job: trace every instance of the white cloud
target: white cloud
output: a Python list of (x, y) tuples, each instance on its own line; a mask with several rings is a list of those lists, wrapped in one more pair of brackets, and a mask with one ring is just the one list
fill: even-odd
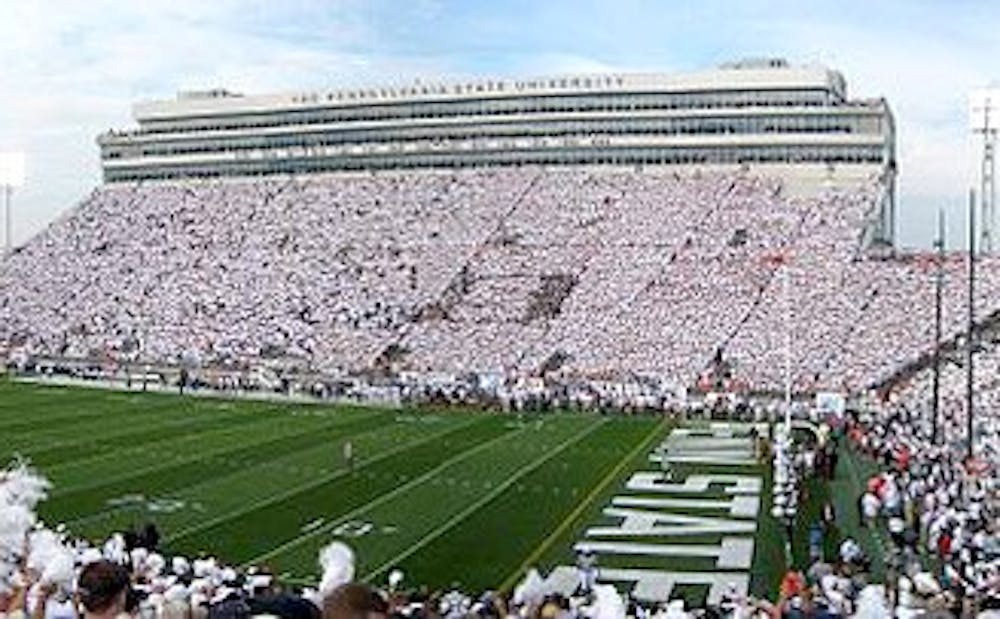
[[(370, 24), (358, 19), (351, 3), (307, 2), (277, 3), (224, 0), (187, 0), (124, 2), (105, 0), (38, 2), (31, 0), (8, 0), (4, 6), (9, 18), (0, 23), (0, 91), (5, 96), (0, 116), (0, 150), (22, 149), (28, 153), (29, 183), (15, 201), (15, 240), (23, 242), (62, 211), (71, 208), (100, 181), (95, 137), (106, 129), (129, 125), (131, 105), (137, 100), (172, 96), (176, 90), (220, 86), (248, 92), (265, 92), (361, 83), (371, 79), (401, 81), (409, 75), (432, 75), (435, 69), (422, 61), (345, 51), (366, 41)], [(273, 19), (276, 27), (262, 31), (255, 25)], [(296, 11), (294, 20), (290, 20), (278, 11)]]
[[(983, 20), (975, 13), (967, 13), (960, 23), (935, 23), (932, 15), (919, 15), (924, 21), (915, 22), (912, 12), (900, 7), (895, 21), (884, 21), (880, 15), (871, 15), (871, 22), (860, 24), (832, 21), (777, 20), (770, 25), (788, 53), (821, 59), (823, 63), (840, 69), (848, 80), (853, 96), (885, 96), (893, 109), (897, 124), (897, 156), (899, 163), (899, 240), (905, 246), (929, 246), (935, 233), (937, 208), (946, 208), (951, 222), (953, 246), (960, 244), (966, 192), (977, 181), (975, 164), (978, 152), (969, 130), (969, 92), (990, 82), (996, 68), (990, 59), (1000, 58), (1000, 38), (987, 35), (998, 30), (997, 18)], [(887, 7), (897, 7), (896, 3), (886, 2)], [(947, 4), (941, 11), (952, 11)]]

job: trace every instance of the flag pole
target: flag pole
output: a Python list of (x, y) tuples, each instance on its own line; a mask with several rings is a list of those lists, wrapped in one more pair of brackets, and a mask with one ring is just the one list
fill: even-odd
[(973, 426), (974, 408), (973, 399), (974, 365), (973, 354), (975, 346), (974, 321), (975, 262), (975, 232), (976, 228), (975, 219), (975, 189), (969, 191), (969, 217), (968, 280), (967, 327), (966, 342), (967, 346), (966, 373), (966, 402), (967, 416), (966, 423), (967, 455), (971, 460), (973, 453)]
[(937, 251), (937, 264), (935, 282), (935, 332), (933, 378), (932, 393), (932, 444), (939, 444), (940, 391), (940, 369), (942, 317), (943, 279), (945, 236), (945, 222), (943, 209), (939, 209), (938, 218), (938, 237), (935, 243)]
[(783, 265), (782, 290), (784, 303), (785, 357), (785, 436), (791, 437), (792, 379), (792, 357), (791, 348), (792, 344), (791, 329), (791, 302), (789, 290), (789, 265), (787, 259)]

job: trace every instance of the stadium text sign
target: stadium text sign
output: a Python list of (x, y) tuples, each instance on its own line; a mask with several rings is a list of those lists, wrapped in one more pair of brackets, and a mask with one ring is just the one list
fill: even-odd
[[(748, 593), (763, 483), (762, 477), (739, 469), (752, 469), (758, 465), (750, 426), (740, 427), (724, 424), (715, 424), (704, 429), (677, 429), (650, 455), (649, 462), (660, 465), (660, 470), (634, 472), (626, 482), (623, 493), (614, 497), (601, 514), (609, 522), (586, 529), (585, 538), (575, 543), (574, 550), (592, 552), (599, 556), (598, 581), (627, 586), (635, 599), (658, 602), (670, 600), (676, 586), (701, 586), (707, 588), (707, 602), (717, 604), (728, 589), (742, 596)], [(579, 568), (559, 565), (548, 576), (544, 584), (547, 590), (569, 594), (580, 584)], [(687, 475), (684, 479), (675, 479), (673, 469), (710, 468), (713, 472)], [(693, 561), (703, 569), (697, 570), (682, 569)]]

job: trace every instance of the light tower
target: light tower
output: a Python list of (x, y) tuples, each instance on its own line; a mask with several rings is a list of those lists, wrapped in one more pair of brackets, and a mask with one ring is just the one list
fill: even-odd
[(3, 253), (6, 257), (12, 250), (12, 223), (11, 204), (13, 189), (23, 186), (25, 175), (25, 158), (22, 152), (0, 152), (0, 184), (4, 197), (4, 242)]
[(996, 196), (995, 187), (995, 158), (998, 118), (1000, 110), (1000, 88), (989, 88), (972, 93), (971, 122), (973, 132), (983, 136), (982, 155), (980, 163), (980, 252), (990, 252), (994, 251), (995, 205)]

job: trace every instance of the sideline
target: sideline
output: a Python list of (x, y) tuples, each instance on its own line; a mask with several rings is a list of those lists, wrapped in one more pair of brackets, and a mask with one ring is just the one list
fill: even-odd
[(355, 406), (366, 408), (399, 409), (406, 409), (407, 405), (393, 401), (359, 400), (343, 397), (321, 398), (301, 393), (289, 394), (261, 391), (234, 390), (228, 391), (206, 388), (186, 388), (182, 395), (175, 386), (149, 382), (145, 391), (135, 381), (130, 388), (122, 381), (83, 379), (58, 376), (13, 376), (9, 378), (10, 382), (34, 385), (68, 387), (132, 394), (161, 394), (208, 399), (326, 405)]

